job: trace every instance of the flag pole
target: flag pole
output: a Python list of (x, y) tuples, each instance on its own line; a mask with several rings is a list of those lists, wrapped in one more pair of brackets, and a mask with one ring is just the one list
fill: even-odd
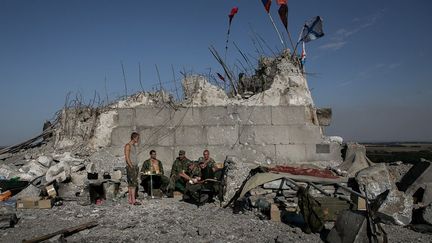
[(274, 28), (277, 33), (281, 43), (284, 47), (285, 48), (287, 48), (284, 42), (283, 41), (282, 37), (274, 22), (274, 21), (270, 13), (268, 11), (267, 13)]
[(294, 50), (292, 54), (292, 58), (293, 57), (295, 56), (298, 45), (300, 43), (302, 39), (302, 34), (305, 27), (303, 25), (303, 27), (300, 32), (298, 40), (295, 46)]
[[(289, 23), (288, 19), (289, 17), (288, 11), (289, 13), (288, 3), (286, 3), (287, 9), (287, 23), (286, 32), (287, 30), (289, 40), (292, 48), (294, 48), (294, 46), (290, 32), (288, 27)], [(292, 51), (295, 53), (295, 50)]]
[(225, 49), (224, 62), (226, 63), (227, 54), (229, 39), (231, 24), (229, 24), (228, 31), (227, 30), (226, 44)]

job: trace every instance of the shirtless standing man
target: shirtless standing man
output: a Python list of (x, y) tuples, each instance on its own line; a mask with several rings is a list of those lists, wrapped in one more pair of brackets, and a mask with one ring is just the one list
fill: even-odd
[(138, 153), (137, 149), (140, 136), (138, 133), (134, 132), (131, 135), (131, 140), (125, 145), (124, 150), (125, 157), (126, 163), (127, 178), (128, 184), (128, 203), (134, 205), (138, 205), (142, 204), (136, 200), (136, 189), (138, 185), (138, 175), (139, 171), (138, 166)]

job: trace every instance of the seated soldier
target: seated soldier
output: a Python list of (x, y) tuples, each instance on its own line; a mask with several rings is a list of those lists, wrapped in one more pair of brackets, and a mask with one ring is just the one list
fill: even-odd
[[(196, 179), (200, 179), (198, 181), (194, 180), (187, 183), (186, 187), (186, 191), (184, 195), (183, 199), (192, 203), (197, 203), (199, 204), (204, 203), (213, 199), (212, 197), (218, 193), (220, 188), (219, 182), (221, 174), (221, 170), (217, 167), (215, 161), (211, 158), (208, 150), (204, 150), (203, 155), (204, 157), (199, 158), (198, 165), (194, 165), (200, 169), (200, 176)], [(205, 191), (205, 193), (201, 192)]]
[(190, 160), (186, 158), (184, 150), (180, 150), (179, 153), (179, 157), (177, 157), (172, 166), (170, 178), (168, 190), (169, 190), (171, 195), (173, 191), (179, 191), (183, 193), (184, 193), (185, 189), (186, 183), (192, 179), (192, 177), (187, 174), (188, 170), (188, 167), (191, 162)]
[(209, 150), (205, 149), (203, 153), (203, 157), (200, 157), (198, 160), (199, 165), (201, 169), (202, 178), (203, 180), (210, 179), (214, 179), (219, 180), (221, 175), (221, 170), (216, 165), (216, 163), (213, 158), (210, 157), (210, 155)]
[(142, 166), (141, 173), (141, 179), (142, 183), (141, 183), (145, 190), (150, 196), (151, 192), (151, 189), (160, 189), (163, 193), (167, 194), (167, 188), (169, 184), (169, 178), (164, 175), (164, 171), (163, 166), (161, 161), (156, 158), (156, 151), (151, 149), (150, 153), (150, 158), (145, 161)]

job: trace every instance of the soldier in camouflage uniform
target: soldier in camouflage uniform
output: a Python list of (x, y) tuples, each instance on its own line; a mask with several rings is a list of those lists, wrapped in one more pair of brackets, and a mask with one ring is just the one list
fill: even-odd
[(184, 150), (180, 150), (179, 155), (173, 163), (171, 171), (170, 180), (168, 188), (170, 196), (172, 196), (172, 192), (176, 190), (182, 192), (182, 194), (185, 190), (186, 182), (192, 179), (192, 177), (187, 174), (188, 170), (189, 170), (188, 166), (191, 162), (190, 160), (186, 158)]
[[(200, 174), (199, 179), (201, 180), (196, 181), (188, 182), (186, 186), (186, 190), (183, 198), (185, 201), (189, 201), (193, 203), (202, 203), (213, 199), (208, 197), (211, 197), (219, 192), (219, 183), (211, 180), (220, 180), (221, 173), (220, 169), (216, 167), (215, 161), (209, 156), (210, 154), (208, 150), (204, 150), (203, 157), (198, 158), (198, 164), (194, 166), (200, 170)], [(205, 189), (211, 192), (208, 194), (200, 194), (200, 190)]]
[[(169, 184), (169, 178), (164, 175), (164, 171), (163, 166), (161, 161), (156, 158), (156, 151), (151, 149), (150, 154), (150, 158), (144, 161), (141, 170), (141, 177), (142, 185), (147, 193), (150, 194), (151, 186), (154, 187), (151, 189), (159, 189), (166, 194), (167, 192), (167, 188)], [(151, 176), (150, 178), (150, 174), (152, 174)]]

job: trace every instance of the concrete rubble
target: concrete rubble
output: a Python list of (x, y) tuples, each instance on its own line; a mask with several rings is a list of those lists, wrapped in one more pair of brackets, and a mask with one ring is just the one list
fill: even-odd
[(368, 199), (373, 200), (377, 199), (381, 194), (387, 194), (385, 198), (377, 210), (377, 214), (380, 218), (382, 222), (396, 224), (405, 226), (409, 224), (412, 218), (413, 202), (412, 197), (399, 191), (394, 180), (390, 176), (390, 174), (385, 164), (378, 164), (380, 165), (375, 165), (362, 170), (357, 173), (356, 180), (358, 182), (360, 190), (364, 195), (367, 195)]
[(379, 164), (364, 169), (359, 171), (356, 176), (356, 180), (359, 185), (360, 190), (363, 194), (367, 194), (368, 198), (373, 200), (377, 198), (381, 194), (388, 190), (394, 189), (395, 185), (393, 185), (393, 181), (391, 180), (390, 175), (385, 164)]
[(57, 164), (49, 168), (47, 172), (45, 177), (47, 182), (57, 181), (58, 182), (63, 182), (69, 179), (70, 179), (71, 174), (71, 170), (70, 166), (66, 162), (62, 161)]
[[(305, 197), (319, 207), (314, 213), (319, 213), (326, 224), (324, 231), (330, 231), (334, 224), (333, 237), (338, 238), (346, 229), (345, 224), (353, 217), (359, 222), (358, 227), (364, 234), (366, 218), (372, 213), (360, 202), (367, 195), (366, 203), (372, 205), (377, 199), (381, 200), (374, 214), (376, 221), (388, 224), (406, 225), (411, 224), (413, 208), (421, 208), (424, 221), (431, 223), (432, 181), (430, 182), (428, 162), (423, 162), (424, 174), (416, 167), (410, 174), (415, 174), (418, 181), (396, 180), (385, 164), (372, 162), (367, 158), (365, 147), (356, 143), (343, 144), (342, 137), (324, 135), (324, 128), (331, 123), (332, 112), (330, 108), (319, 108), (315, 106), (302, 68), (287, 50), (277, 57), (261, 57), (254, 75), (242, 75), (237, 84), (238, 94), (234, 95), (199, 75), (187, 75), (182, 82), (184, 99), (175, 102), (172, 95), (164, 91), (138, 93), (105, 106), (91, 107), (78, 102), (67, 102), (50, 129), (52, 137), (45, 133), (41, 144), (34, 141), (0, 152), (0, 185), (10, 187), (13, 196), (0, 202), (0, 209), (13, 207), (12, 213), (0, 212), (6, 220), (0, 220), (1, 238), (9, 242), (19, 241), (39, 235), (46, 230), (42, 225), (49, 225), (50, 232), (70, 227), (71, 222), (84, 224), (88, 218), (98, 220), (100, 224), (92, 229), (86, 229), (67, 238), (73, 241), (147, 241), (191, 241), (198, 238), (198, 242), (318, 242), (321, 235), (303, 233), (307, 215)], [(223, 203), (218, 201), (198, 207), (174, 199), (144, 200), (144, 207), (126, 205), (127, 185), (123, 147), (134, 130), (142, 134), (138, 150), (139, 167), (147, 157), (150, 149), (156, 149), (167, 176), (180, 149), (187, 151), (187, 157), (194, 160), (201, 156), (204, 149), (209, 149), (212, 157), (226, 168)], [(425, 191), (421, 201), (415, 200), (420, 187)], [(141, 200), (147, 195), (138, 190), (138, 195)], [(430, 239), (422, 235), (414, 234), (419, 239)], [(17, 180), (26, 185), (13, 185)], [(344, 219), (338, 219), (340, 215), (349, 215)], [(347, 149), (344, 155), (341, 151), (345, 145)], [(61, 240), (60, 235), (50, 241)], [(405, 188), (396, 183), (408, 184)], [(404, 227), (400, 232), (408, 232)]]

